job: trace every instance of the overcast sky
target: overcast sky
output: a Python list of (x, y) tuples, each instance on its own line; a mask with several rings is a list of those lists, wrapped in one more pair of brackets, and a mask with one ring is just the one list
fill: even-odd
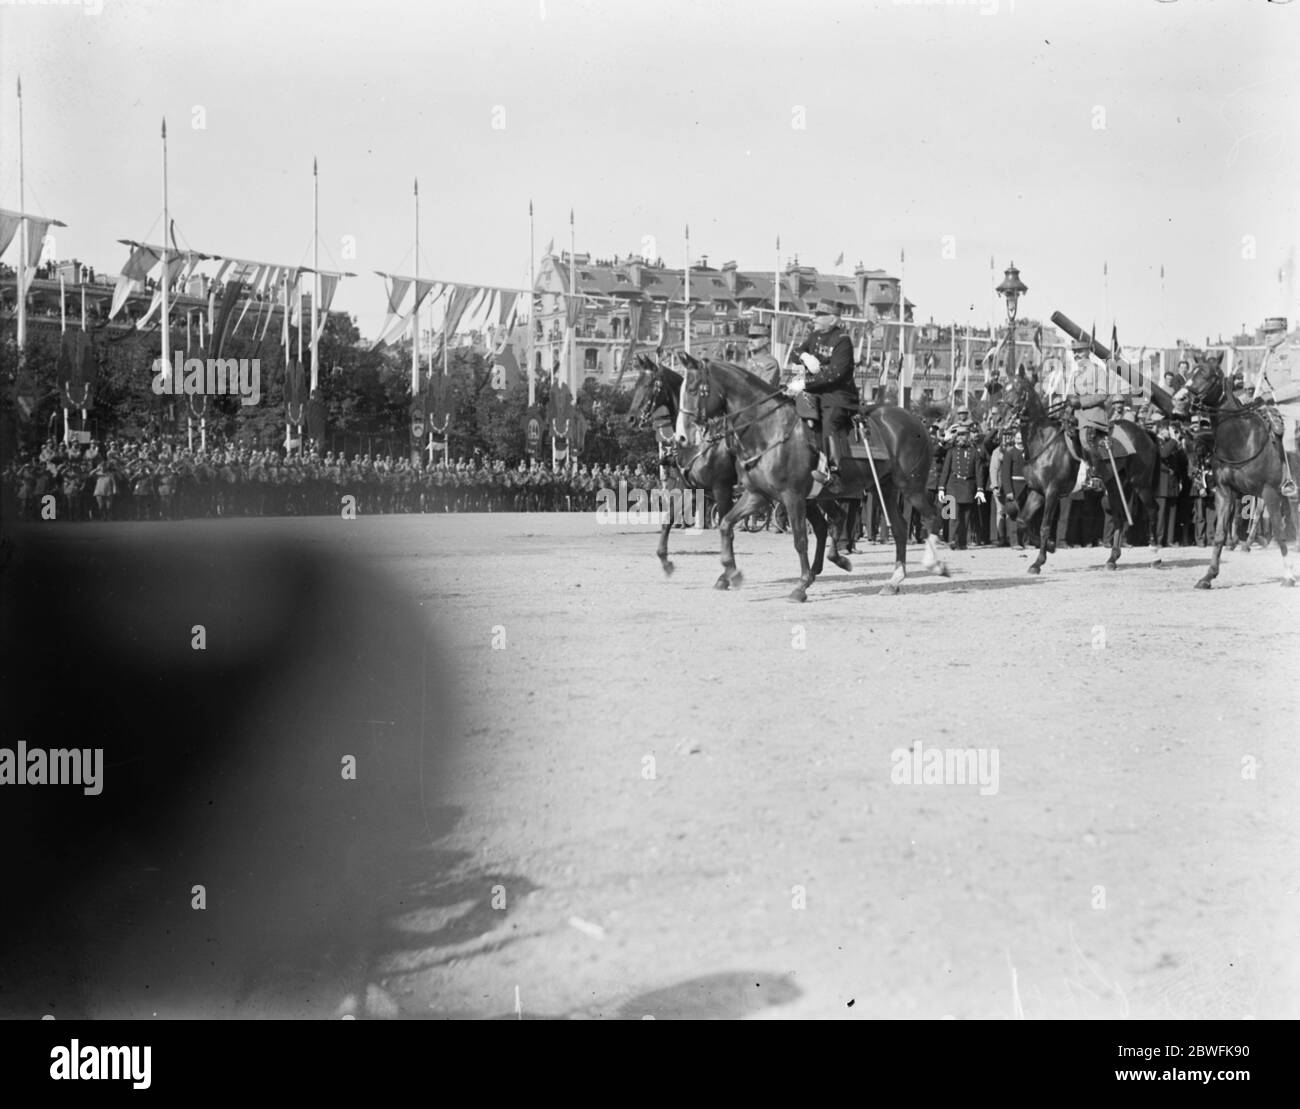
[[(412, 271), (413, 177), (421, 179), (421, 274), (443, 279), (521, 286), (529, 273), (528, 199), (536, 204), (538, 254), (550, 238), (567, 248), (569, 207), (576, 209), (578, 249), (603, 257), (639, 251), (648, 236), (669, 263), (681, 265), (683, 224), (690, 223), (693, 255), (769, 269), (779, 234), (784, 255), (829, 270), (838, 256), (896, 272), (906, 249), (906, 292), (924, 319), (988, 322), (990, 255), (1000, 271), (1014, 259), (1030, 289), (1021, 313), (1045, 318), (1055, 308), (1107, 332), (1114, 317), (1125, 345), (1218, 335), (1276, 314), (1300, 317), (1297, 285), (1279, 281), (1279, 269), (1296, 267), (1300, 185), (1300, 0), (989, 0), (985, 3), (657, 1), (499, 0), (343, 3), (338, 0), (92, 0), (87, 6), (5, 2), (0, 5), (0, 205), (18, 207), (15, 76), (23, 76), (27, 210), (64, 219), (57, 252), (116, 273), (127, 257), (115, 239), (161, 236), (159, 120), (169, 120), (171, 209), (184, 245), (289, 265), (311, 263), (311, 158), (321, 159), (321, 264), (357, 271), (335, 300), (373, 334), (384, 313), (384, 287), (372, 270)], [(356, 259), (341, 255), (347, 235), (356, 237)]]

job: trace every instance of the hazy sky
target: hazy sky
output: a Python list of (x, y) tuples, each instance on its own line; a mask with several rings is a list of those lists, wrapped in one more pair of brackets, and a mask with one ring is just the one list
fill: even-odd
[[(28, 210), (64, 219), (57, 252), (116, 273), (127, 255), (113, 240), (161, 236), (159, 120), (169, 119), (171, 210), (183, 242), (202, 250), (289, 264), (311, 263), (311, 161), (321, 159), (321, 263), (358, 271), (335, 299), (372, 335), (384, 313), (384, 287), (372, 270), (412, 271), (412, 178), (421, 178), (421, 273), (437, 278), (520, 286), (528, 276), (528, 199), (536, 203), (538, 253), (550, 238), (567, 247), (569, 207), (576, 209), (578, 249), (604, 257), (638, 251), (648, 235), (664, 259), (681, 265), (683, 224), (690, 222), (693, 254), (768, 269), (779, 233), (784, 254), (828, 270), (838, 256), (895, 271), (906, 248), (906, 292), (924, 318), (988, 321), (990, 258), (1017, 263), (1030, 289), (1021, 313), (1045, 317), (1055, 308), (1107, 331), (1114, 316), (1125, 345), (1230, 333), (1267, 315), (1300, 316), (1296, 284), (1279, 283), (1279, 268), (1296, 266), (1300, 183), (1300, 4), (1244, 0), (1002, 0), (968, 3), (500, 0), (341, 3), (337, 0), (92, 0), (87, 6), (4, 2), (0, 6), (0, 205), (18, 206), (15, 76), (23, 76)], [(345, 235), (356, 236), (357, 258), (341, 257)]]

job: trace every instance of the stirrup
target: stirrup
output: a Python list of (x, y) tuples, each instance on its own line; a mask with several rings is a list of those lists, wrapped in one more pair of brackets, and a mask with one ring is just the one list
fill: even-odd
[(1296, 482), (1293, 478), (1288, 475), (1281, 484), (1280, 489), (1281, 496), (1290, 499), (1296, 499), (1298, 492)]

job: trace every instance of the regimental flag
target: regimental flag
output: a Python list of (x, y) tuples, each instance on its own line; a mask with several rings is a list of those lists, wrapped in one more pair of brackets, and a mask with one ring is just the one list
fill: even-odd
[(573, 408), (572, 396), (568, 384), (561, 382), (558, 386), (552, 388), (547, 409), (547, 423), (551, 434), (557, 438), (565, 438), (570, 434)]
[(585, 437), (588, 427), (588, 423), (585, 415), (580, 408), (575, 408), (572, 417), (572, 422), (568, 442), (570, 453), (569, 457), (574, 460), (582, 451), (585, 444)]

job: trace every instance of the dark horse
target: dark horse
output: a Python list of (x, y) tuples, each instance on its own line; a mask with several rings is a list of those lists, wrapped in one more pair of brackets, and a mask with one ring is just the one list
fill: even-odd
[[(682, 442), (687, 417), (702, 423), (720, 416), (740, 471), (746, 475), (741, 498), (720, 523), (723, 572), (714, 587), (724, 589), (740, 585), (743, 578), (735, 563), (733, 540), (735, 522), (759, 508), (765, 500), (783, 504), (788, 515), (794, 544), (800, 560), (800, 582), (788, 599), (803, 602), (817, 573), (808, 561), (805, 517), (813, 523), (820, 554), (827, 524), (813, 494), (817, 449), (791, 398), (734, 363), (699, 361), (682, 354), (686, 368), (678, 426), (678, 440)], [(906, 536), (899, 496), (916, 509), (927, 524), (927, 550), (923, 565), (948, 573), (936, 552), (939, 517), (925, 496), (925, 486), (933, 452), (926, 426), (916, 417), (897, 406), (880, 406), (867, 417), (872, 438), (884, 444), (889, 459), (875, 463), (882, 502), (888, 514), (896, 545), (896, 569), (881, 594), (895, 594), (905, 577)], [(826, 501), (861, 495), (875, 486), (870, 460), (844, 459), (841, 477), (846, 488)], [(837, 548), (832, 560), (842, 565)]]
[[(637, 363), (642, 371), (635, 388), (630, 413), (635, 422), (653, 427), (665, 466), (670, 494), (661, 530), (657, 554), (665, 575), (671, 575), (675, 568), (668, 554), (668, 542), (672, 527), (686, 514), (684, 493), (687, 489), (711, 491), (720, 514), (728, 513), (734, 502), (734, 489), (739, 480), (733, 456), (722, 435), (706, 430), (698, 444), (681, 445), (674, 442), (682, 380), (680, 375), (645, 355), (637, 355)], [(668, 453), (669, 444), (676, 449)]]
[[(1072, 453), (1060, 423), (1050, 418), (1036, 389), (1026, 377), (1012, 377), (1004, 397), (1004, 426), (1019, 425), (1024, 446), (1024, 471), (1028, 493), (1023, 509), (1009, 503), (1007, 513), (1013, 519), (1022, 513), (1027, 524), (1042, 508), (1037, 559), (1027, 568), (1030, 574), (1039, 574), (1048, 554), (1055, 550), (1055, 531), (1061, 500), (1071, 495), (1077, 484), (1080, 462)], [(1159, 453), (1155, 440), (1136, 423), (1122, 419), (1111, 424), (1110, 439), (1116, 474), (1108, 463), (1097, 472), (1104, 482), (1112, 513), (1132, 505), (1135, 491), (1147, 514), (1152, 565), (1162, 562), (1154, 533), (1156, 514), (1155, 486), (1159, 473)], [(1125, 527), (1114, 527), (1111, 552), (1105, 566), (1113, 571), (1120, 556)]]
[[(665, 456), (679, 475), (675, 480), (692, 488), (705, 488), (713, 493), (721, 519), (734, 503), (734, 486), (744, 482), (746, 476), (736, 470), (734, 454), (720, 418), (703, 425), (694, 420), (689, 412), (682, 414), (680, 406), (682, 375), (672, 369), (645, 356), (637, 356), (643, 372), (635, 390), (631, 410), (640, 424), (653, 424), (662, 450), (665, 440), (673, 441), (677, 454)], [(841, 522), (839, 509), (835, 502), (827, 502), (824, 508), (816, 504), (806, 505), (807, 519), (813, 527), (817, 545), (811, 569), (814, 576), (820, 575), (824, 567), (828, 521)], [(673, 566), (667, 557), (667, 543), (673, 520), (667, 518), (662, 530), (658, 554), (667, 574), (671, 574)], [(853, 565), (839, 550), (838, 533), (831, 533), (833, 547), (829, 561), (850, 573)], [(675, 440), (674, 432), (680, 421), (684, 421), (686, 434), (681, 442)], [(720, 482), (731, 481), (722, 495)]]
[(1228, 519), (1235, 519), (1240, 496), (1261, 497), (1270, 515), (1283, 560), (1283, 586), (1295, 586), (1296, 580), (1285, 538), (1285, 526), (1291, 503), (1279, 493), (1285, 471), (1280, 450), (1275, 449), (1273, 429), (1260, 405), (1242, 405), (1227, 384), (1221, 367), (1222, 351), (1197, 357), (1197, 365), (1189, 380), (1174, 398), (1175, 414), (1187, 415), (1191, 407), (1209, 412), (1213, 434), (1212, 466), (1215, 479), (1216, 521), (1212, 558), (1204, 576), (1196, 584), (1197, 589), (1209, 589), (1219, 572), (1221, 554), (1226, 541)]

